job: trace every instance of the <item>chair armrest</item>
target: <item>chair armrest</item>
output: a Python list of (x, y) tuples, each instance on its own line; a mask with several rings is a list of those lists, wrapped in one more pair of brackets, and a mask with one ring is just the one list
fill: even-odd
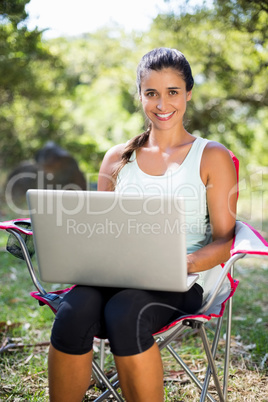
[(13, 229), (9, 228), (10, 229), (6, 229), (6, 231), (16, 237), (20, 245), (22, 253), (32, 280), (36, 288), (39, 292), (40, 294), (44, 295), (47, 293), (43, 287), (38, 280), (32, 264), (31, 258), (28, 250), (24, 240), (21, 235), (18, 231), (17, 228)]
[(268, 242), (252, 227), (248, 224), (243, 222), (237, 221), (235, 228), (235, 234), (233, 242), (230, 253), (231, 257), (226, 263), (214, 287), (206, 299), (199, 312), (200, 313), (205, 313), (210, 308), (214, 301), (227, 275), (230, 271), (233, 265), (237, 260), (242, 258), (246, 256), (268, 256)]
[[(33, 233), (31, 229), (31, 222), (30, 218), (26, 218), (24, 219), (16, 219), (8, 221), (2, 222), (0, 222), (0, 229), (5, 230), (9, 229), (13, 229), (17, 231), (18, 232), (28, 235), (32, 235)], [(29, 226), (29, 229), (21, 226), (19, 225), (25, 225), (25, 224)]]
[(261, 255), (268, 256), (268, 242), (263, 238), (259, 232), (248, 224), (237, 220), (236, 224), (234, 241), (231, 250), (231, 255), (240, 254), (238, 253), (243, 253), (247, 255), (254, 255), (259, 256)]
[(207, 297), (201, 308), (198, 312), (197, 314), (204, 314), (212, 306), (223, 283), (227, 275), (230, 271), (234, 264), (237, 260), (242, 258), (246, 255), (242, 253), (238, 253), (233, 256), (226, 262), (218, 279), (215, 285), (212, 290)]

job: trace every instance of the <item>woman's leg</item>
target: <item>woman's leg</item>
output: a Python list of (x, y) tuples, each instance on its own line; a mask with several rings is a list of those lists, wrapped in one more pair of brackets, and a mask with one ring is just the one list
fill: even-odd
[(61, 352), (56, 349), (50, 344), (48, 363), (49, 379), (49, 386), (50, 402), (81, 402), (90, 384), (92, 360), (92, 351), (82, 355), (72, 355)]
[[(163, 373), (160, 355), (158, 348), (155, 344), (152, 335), (169, 322), (181, 315), (181, 310), (192, 313), (200, 307), (202, 300), (202, 293), (193, 289), (184, 294), (168, 292), (150, 292), (131, 289), (123, 290), (83, 287), (75, 287), (66, 297), (61, 304), (54, 323), (51, 340), (52, 344), (49, 355), (49, 381), (51, 402), (72, 401), (80, 401), (83, 397), (90, 382), (92, 355), (92, 344), (94, 335), (103, 335), (102, 331), (107, 329), (108, 336), (118, 369), (123, 392), (126, 396), (128, 402), (146, 402), (150, 400), (163, 401)], [(104, 320), (103, 309), (105, 316), (105, 323)]]
[(160, 353), (152, 335), (169, 323), (185, 313), (193, 313), (199, 309), (202, 303), (202, 288), (196, 285), (191, 290), (185, 293), (144, 291), (145, 290), (127, 289), (123, 290), (114, 295), (107, 303), (105, 309), (105, 319), (108, 336), (119, 374), (120, 385), (128, 402), (134, 402), (163, 401), (163, 371)]
[(48, 364), (49, 376), (49, 390), (51, 402), (72, 402), (81, 401), (90, 383), (92, 360), (92, 349), (93, 337), (100, 334), (104, 328), (103, 312), (104, 307), (110, 292), (113, 292), (104, 288), (96, 288), (81, 286), (77, 286), (65, 296), (58, 310), (52, 330)]
[(164, 398), (163, 383), (163, 369), (161, 357), (159, 349), (155, 342), (152, 347), (142, 353), (130, 356), (114, 356), (116, 365), (118, 372), (120, 385), (127, 402), (146, 402), (150, 401), (159, 402), (163, 402)]

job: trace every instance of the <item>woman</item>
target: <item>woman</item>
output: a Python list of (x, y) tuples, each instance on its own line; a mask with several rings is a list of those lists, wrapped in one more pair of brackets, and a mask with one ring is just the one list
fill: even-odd
[[(127, 143), (115, 146), (105, 155), (99, 174), (98, 191), (141, 191), (147, 194), (168, 193), (185, 196), (186, 202), (188, 271), (200, 273), (200, 279), (188, 292), (182, 293), (77, 286), (64, 298), (56, 317), (52, 332), (49, 356), (49, 384), (51, 401), (81, 401), (88, 387), (91, 374), (93, 336), (108, 337), (114, 356), (123, 393), (128, 402), (163, 401), (163, 370), (159, 350), (151, 335), (179, 316), (179, 311), (193, 313), (200, 308), (203, 298), (211, 288), (220, 270), (220, 264), (228, 259), (235, 226), (236, 200), (236, 175), (234, 166), (228, 151), (220, 144), (193, 136), (184, 128), (183, 121), (187, 103), (192, 97), (193, 80), (190, 66), (183, 54), (174, 49), (160, 48), (147, 53), (142, 59), (137, 69), (137, 84), (141, 103), (145, 114), (149, 121), (148, 130)], [(135, 330), (138, 317), (141, 321), (142, 332), (138, 341)], [(144, 309), (148, 305), (153, 307)], [(139, 315), (142, 310), (145, 314)]]

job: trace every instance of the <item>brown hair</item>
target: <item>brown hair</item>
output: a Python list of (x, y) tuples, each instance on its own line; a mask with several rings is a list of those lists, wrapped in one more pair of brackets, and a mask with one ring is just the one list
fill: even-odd
[[(188, 92), (193, 88), (194, 82), (192, 75), (190, 64), (182, 53), (175, 49), (165, 48), (157, 48), (144, 55), (141, 60), (137, 68), (137, 83), (138, 93), (141, 94), (141, 82), (144, 74), (150, 70), (160, 71), (165, 68), (172, 68), (180, 74), (186, 83), (186, 91)], [(127, 163), (129, 163), (132, 153), (139, 148), (145, 145), (149, 138), (151, 127), (150, 123), (146, 131), (130, 140), (126, 146), (119, 162), (112, 176), (114, 185), (115, 185), (118, 174)]]
[(151, 129), (151, 125), (149, 125), (148, 129), (141, 134), (138, 135), (133, 138), (129, 141), (127, 143), (123, 152), (121, 156), (121, 159), (112, 175), (113, 189), (115, 188), (117, 178), (119, 173), (126, 164), (129, 163), (132, 153), (139, 148), (145, 145), (149, 138), (149, 136)]

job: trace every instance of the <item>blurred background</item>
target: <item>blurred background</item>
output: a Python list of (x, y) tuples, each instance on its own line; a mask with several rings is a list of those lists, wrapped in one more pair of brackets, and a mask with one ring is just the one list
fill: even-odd
[[(236, 154), (240, 161), (238, 219), (248, 222), (268, 240), (268, 0), (96, 0), (0, 0), (0, 221), (30, 216), (25, 200), (25, 191), (31, 187), (96, 189), (97, 174), (105, 152), (115, 144), (124, 142), (143, 131), (145, 120), (138, 101), (135, 81), (137, 64), (142, 56), (153, 48), (163, 46), (176, 48), (183, 52), (191, 64), (195, 80), (192, 100), (188, 104), (185, 126), (192, 134), (221, 142)], [(0, 401), (48, 401), (46, 361), (52, 318), (50, 309), (38, 309), (29, 294), (33, 286), (25, 264), (6, 252), (6, 233), (0, 230), (0, 294), (0, 368), (1, 374)], [(268, 401), (267, 296), (268, 279), (267, 258), (248, 258), (236, 264), (235, 276), (240, 282), (235, 298), (232, 331), (232, 359), (230, 369), (229, 398), (233, 401)], [(170, 360), (164, 356), (165, 380), (165, 395), (167, 402), (182, 400), (198, 400), (192, 388)], [(197, 376), (205, 377), (200, 364), (204, 357), (198, 355), (196, 337), (191, 345), (183, 341), (174, 345), (191, 365)], [(107, 355), (106, 369), (110, 371), (113, 366), (111, 355)], [(219, 365), (224, 353), (223, 343), (220, 338)], [(94, 386), (87, 400), (97, 393)], [(51, 284), (51, 291), (63, 286)]]
[[(195, 135), (219, 141), (234, 152), (240, 160), (241, 219), (258, 221), (258, 229), (262, 229), (262, 224), (267, 207), (268, 189), (268, 85), (268, 1), (229, 0), (191, 1), (156, 0), (128, 2), (122, 0), (94, 2), (90, 0), (65, 1), (61, 0), (0, 0), (0, 169), (1, 207), (2, 214), (10, 200), (6, 195), (7, 185), (14, 176), (26, 171), (29, 178), (41, 169), (47, 182), (58, 176), (58, 171), (71, 169), (71, 180), (76, 177), (83, 188), (95, 183), (99, 167), (104, 154), (114, 144), (124, 142), (143, 131), (144, 120), (138, 100), (135, 81), (136, 67), (143, 54), (156, 47), (164, 46), (177, 48), (185, 54), (192, 67), (195, 83), (192, 101), (188, 105), (185, 125), (188, 131)], [(20, 196), (28, 185), (23, 182)]]

